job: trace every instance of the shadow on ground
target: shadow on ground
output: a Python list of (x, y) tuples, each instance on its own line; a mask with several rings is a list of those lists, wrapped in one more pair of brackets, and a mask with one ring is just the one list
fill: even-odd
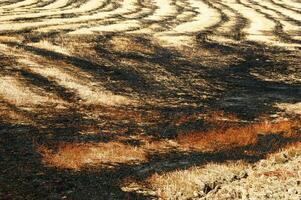
[[(192, 59), (187, 58), (181, 51), (166, 49), (152, 43), (143, 37), (134, 41), (148, 49), (153, 49), (153, 53), (131, 52), (115, 50), (106, 44), (115, 35), (101, 36), (90, 41), (83, 39), (85, 43), (91, 42), (92, 56), (84, 53), (80, 56), (71, 56), (35, 47), (29, 46), (25, 43), (8, 42), (4, 44), (30, 54), (40, 56), (44, 59), (71, 65), (75, 68), (90, 74), (93, 81), (102, 83), (106, 89), (115, 93), (137, 98), (145, 104), (136, 107), (132, 106), (116, 108), (122, 110), (123, 114), (118, 114), (119, 118), (103, 116), (95, 119), (89, 119), (84, 113), (111, 112), (100, 106), (84, 106), (79, 103), (77, 94), (53, 81), (31, 71), (13, 67), (13, 61), (1, 61), (4, 69), (0, 75), (15, 74), (27, 83), (27, 87), (34, 86), (47, 92), (56, 94), (69, 103), (67, 109), (59, 110), (43, 106), (35, 111), (26, 110), (4, 100), (0, 103), (2, 114), (0, 124), (0, 169), (1, 173), (0, 182), (0, 198), (7, 199), (149, 199), (153, 197), (121, 191), (120, 182), (127, 178), (143, 179), (157, 172), (164, 172), (212, 162), (222, 163), (227, 161), (242, 160), (249, 162), (255, 162), (263, 158), (269, 153), (274, 152), (287, 144), (300, 140), (300, 138), (285, 138), (280, 135), (260, 136), (255, 145), (229, 149), (224, 151), (204, 153), (191, 151), (187, 152), (175, 150), (164, 153), (149, 154), (146, 162), (134, 165), (120, 164), (110, 169), (87, 168), (79, 171), (63, 170), (58, 168), (45, 166), (41, 160), (41, 156), (36, 150), (36, 145), (45, 144), (49, 146), (62, 142), (103, 142), (116, 141), (119, 135), (133, 136), (143, 133), (157, 140), (174, 137), (181, 132), (206, 129), (206, 123), (201, 120), (178, 126), (173, 123), (178, 117), (211, 110), (222, 110), (229, 113), (234, 113), (242, 119), (251, 121), (262, 114), (275, 113), (274, 103), (293, 103), (301, 101), (301, 84), (282, 81), (266, 81), (255, 76), (250, 72), (255, 72), (264, 75), (271, 73), (276, 73), (285, 77), (293, 73), (298, 73), (298, 66), (285, 61), (285, 57), (291, 54), (288, 50), (268, 48), (258, 44), (241, 43), (241, 46), (225, 46), (207, 41), (200, 41), (199, 53), (203, 50), (215, 52), (221, 55), (238, 55), (237, 59), (229, 63), (223, 63), (223, 58), (213, 58), (199, 57)], [(142, 123), (138, 123), (135, 115), (131, 116), (125, 113), (129, 112), (142, 113), (142, 117), (147, 111), (159, 113), (160, 117), (156, 120), (143, 118)], [(4, 115), (8, 112), (14, 112), (33, 121), (25, 123), (21, 120), (10, 120)], [(80, 133), (93, 125), (99, 134), (89, 135), (84, 135)], [(156, 80), (156, 76), (174, 77), (168, 82)], [(127, 130), (119, 134), (104, 134), (103, 130), (119, 132), (122, 128)], [(214, 67), (209, 64), (217, 59), (221, 63), (221, 67)], [(122, 64), (123, 60), (136, 62), (138, 66), (129, 64)], [(150, 104), (146, 99), (157, 99), (159, 103)], [(300, 57), (296, 56), (294, 63), (300, 62)], [(201, 61), (209, 58), (205, 64)], [(256, 152), (251, 155), (245, 152)], [(152, 74), (147, 70), (152, 70)]]

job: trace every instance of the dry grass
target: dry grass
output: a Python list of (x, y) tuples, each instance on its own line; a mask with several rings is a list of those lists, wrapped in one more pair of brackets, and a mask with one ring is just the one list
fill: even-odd
[[(274, 122), (270, 122), (266, 121), (249, 125), (223, 128), (221, 120), (238, 120), (235, 116), (226, 117), (220, 113), (213, 113), (211, 120), (220, 123), (221, 129), (216, 129), (205, 132), (193, 132), (180, 135), (174, 140), (166, 140), (154, 141), (150, 136), (138, 136), (129, 138), (121, 133), (117, 140), (121, 142), (97, 143), (60, 143), (55, 151), (43, 146), (39, 146), (38, 150), (43, 156), (44, 163), (61, 168), (69, 168), (77, 170), (88, 165), (113, 165), (117, 163), (130, 163), (134, 161), (145, 161), (148, 154), (156, 152), (164, 153), (168, 152), (172, 149), (186, 150), (211, 151), (217, 151), (231, 149), (237, 147), (242, 147), (256, 144), (258, 140), (258, 135), (280, 134), (284, 137), (296, 137), (295, 131), (301, 126), (300, 120), (290, 120)], [(125, 111), (112, 108), (103, 112), (103, 115), (108, 115), (108, 120), (133, 120), (137, 123), (141, 123), (145, 122), (145, 118), (155, 117), (156, 119), (160, 119), (160, 113), (154, 112), (149, 113), (144, 116), (135, 111), (127, 113)], [(131, 140), (138, 141), (143, 145), (137, 147), (126, 145), (127, 141)], [(94, 134), (98, 132), (98, 127), (92, 126), (90, 131)]]
[(13, 36), (1, 35), (0, 38), (0, 42), (20, 42), (21, 41), (21, 37), (19, 36)]
[(254, 165), (248, 167), (248, 172), (249, 176), (247, 178), (236, 181), (229, 184), (225, 184), (219, 191), (208, 196), (208, 199), (230, 199), (237, 196), (236, 200), (237, 199), (247, 199), (244, 197), (249, 197), (253, 199), (278, 199), (285, 200), (300, 199), (300, 195), (301, 161), (301, 143), (299, 142), (289, 146), (276, 153), (269, 155), (267, 159), (262, 160)]
[(242, 120), (234, 114), (230, 113), (226, 113), (222, 111), (214, 111), (205, 116), (204, 120), (208, 122), (213, 123), (217, 125), (220, 124), (222, 125), (226, 122), (238, 122)]
[(288, 155), (285, 157), (289, 157), (292, 158), (297, 156), (301, 156), (301, 141), (299, 141), (292, 143), (288, 144), (282, 148), (277, 152), (275, 154), (271, 154), (266, 157), (269, 159), (275, 159), (273, 160), (277, 162), (279, 161), (281, 162), (283, 158), (283, 154), (284, 154)]
[(87, 104), (115, 105), (130, 104), (134, 101), (124, 96), (116, 95), (111, 92), (106, 90), (100, 85), (95, 85), (89, 80), (84, 81), (78, 74), (72, 74), (68, 71), (60, 68), (54, 65), (47, 66), (46, 64), (42, 65), (28, 59), (19, 59), (19, 62), (28, 67), (25, 67), (33, 72), (41, 75), (55, 81), (58, 84), (72, 91), (77, 95)]
[(39, 153), (43, 156), (43, 161), (45, 164), (59, 168), (78, 170), (85, 167), (92, 166), (113, 166), (121, 163), (125, 163), (129, 164), (135, 162), (141, 162), (146, 160), (146, 156), (144, 151), (135, 147), (116, 142), (111, 142), (107, 143), (63, 143), (59, 144), (56, 151), (45, 146), (38, 146), (37, 149)]
[(113, 107), (102, 107), (101, 109), (100, 116), (110, 120), (130, 120), (136, 122), (137, 124), (141, 123), (154, 122), (158, 122), (162, 116), (160, 112), (154, 111), (143, 112), (134, 110), (130, 110), (121, 108)]
[(35, 126), (36, 124), (36, 122), (29, 118), (30, 117), (25, 116), (21, 113), (10, 109), (10, 108), (3, 106), (0, 105), (0, 121), (1, 121), (13, 124), (19, 123), (22, 124), (30, 124)]
[(132, 38), (119, 37), (117, 36), (115, 37), (113, 37), (111, 41), (110, 39), (110, 43), (115, 51), (126, 52), (138, 52), (146, 54), (152, 54), (154, 53), (154, 49), (148, 46), (146, 46), (136, 41)]
[[(235, 63), (241, 59), (242, 59), (240, 55), (232, 53), (230, 54), (224, 53), (226, 52), (221, 52), (220, 49), (214, 49), (200, 48), (200, 46), (196, 46), (198, 47), (192, 49), (190, 45), (187, 49), (187, 47), (182, 47), (181, 50), (182, 56), (183, 56), (188, 59), (192, 60), (196, 60), (206, 66), (209, 66), (213, 68), (218, 68), (225, 67), (225, 68)], [(220, 58), (224, 61), (223, 62), (217, 61), (220, 60), (215, 58)]]
[(300, 120), (288, 120), (284, 121), (272, 122), (266, 121), (262, 122), (243, 126), (226, 128), (226, 129), (220, 128), (222, 129), (213, 130), (205, 132), (195, 132), (183, 134), (178, 136), (177, 140), (180, 145), (184, 147), (189, 148), (204, 150), (216, 150), (227, 149), (235, 147), (239, 147), (256, 144), (257, 138), (260, 133), (266, 135), (271, 134), (282, 134), (286, 137), (290, 137), (293, 135), (296, 128), (301, 126)]
[(26, 83), (19, 79), (14, 76), (2, 76), (0, 80), (0, 97), (4, 99), (8, 102), (12, 104), (14, 104), (18, 106), (29, 106), (45, 104), (50, 103), (62, 103), (64, 102), (60, 100), (54, 95), (48, 94), (43, 96), (38, 93), (38, 89), (36, 88), (30, 87), (32, 88), (27, 87)]
[(281, 179), (284, 180), (289, 178), (290, 177), (296, 177), (298, 173), (290, 171), (283, 169), (277, 169), (275, 170), (268, 171), (255, 175), (259, 177), (261, 176), (272, 177), (277, 177), (277, 179)]
[(31, 43), (27, 44), (27, 45), (43, 49), (54, 52), (63, 54), (68, 55), (70, 55), (70, 53), (66, 48), (62, 46), (56, 45), (46, 40), (42, 40), (36, 43)]
[[(301, 176), (300, 171), (301, 142), (295, 142), (284, 147), (276, 153), (269, 154), (266, 159), (260, 161), (254, 164), (246, 163), (241, 161), (221, 163), (208, 163), (202, 166), (196, 166), (181, 170), (177, 170), (165, 173), (156, 173), (151, 176), (141, 183), (133, 181), (124, 183), (123, 190), (128, 191), (136, 190), (134, 188), (143, 188), (148, 184), (148, 192), (153, 194), (159, 198), (164, 199), (240, 199), (245, 195), (250, 197), (261, 196), (270, 193), (267, 191), (274, 191), (278, 195), (282, 196), (287, 188), (293, 191), (300, 186), (296, 185), (296, 180)], [(292, 196), (297, 194), (289, 194)], [(295, 199), (293, 198), (285, 198), (288, 199)]]
[(189, 123), (197, 120), (201, 120), (216, 127), (221, 128), (229, 125), (233, 125), (233, 123), (239, 122), (243, 121), (234, 114), (230, 113), (226, 113), (222, 111), (213, 111), (208, 113), (202, 112), (200, 112), (194, 113), (190, 115), (183, 115), (176, 119), (174, 123), (177, 125), (184, 125), (185, 123)]
[[(54, 148), (50, 148), (46, 146), (42, 145), (37, 145), (37, 150), (42, 156), (43, 163), (47, 165), (52, 166), (59, 168), (68, 169), (79, 170), (88, 167), (98, 166), (99, 167), (113, 167), (119, 164), (134, 164), (143, 162), (147, 161), (147, 156), (151, 153), (165, 153), (176, 147), (176, 143), (169, 140), (154, 141), (149, 137), (145, 136), (129, 137), (124, 136), (120, 136), (117, 140), (120, 142), (96, 143), (60, 143)], [(140, 141), (142, 145), (138, 147), (138, 146), (127, 145), (129, 139)]]
[(297, 102), (299, 103), (290, 104), (292, 103), (284, 103), (278, 104), (275, 106), (287, 112), (288, 113), (292, 114), (301, 115), (301, 102)]
[[(213, 124), (216, 124), (220, 129), (203, 132), (197, 132), (181, 135), (175, 140), (168, 140), (154, 141), (151, 137), (138, 135), (134, 138), (129, 138), (126, 136), (120, 136), (117, 140), (121, 142), (97, 143), (61, 143), (55, 148), (49, 148), (45, 146), (38, 146), (37, 151), (41, 153), (44, 164), (64, 169), (80, 170), (87, 167), (115, 167), (120, 164), (134, 164), (147, 162), (149, 153), (165, 153), (169, 152), (173, 149), (195, 149), (203, 151), (216, 151), (257, 144), (258, 134), (280, 134), (285, 137), (292, 137), (296, 136), (295, 130), (300, 128), (301, 124), (299, 119), (292, 120), (272, 121), (268, 121), (262, 118), (260, 122), (243, 126), (229, 127), (232, 121), (240, 121), (235, 115), (228, 115), (222, 112), (214, 112), (207, 115), (197, 114), (190, 117), (181, 119), (181, 123), (185, 123), (192, 119), (196, 119), (201, 118)], [(300, 150), (301, 142), (287, 145), (277, 153), (267, 156), (267, 163), (263, 169), (261, 161), (254, 165), (239, 161), (219, 164), (213, 163), (208, 163), (201, 166), (196, 166), (183, 170), (178, 170), (160, 174), (156, 173), (152, 175), (143, 182), (139, 183), (134, 180), (129, 181), (125, 180), (122, 184), (123, 190), (134, 191), (138, 188), (144, 188), (148, 186), (147, 190), (151, 190), (156, 196), (162, 199), (199, 199), (207, 196), (211, 199), (217, 199), (213, 195), (226, 195), (218, 191), (228, 191), (229, 188), (239, 191), (240, 185), (236, 187), (237, 182), (248, 180), (247, 184), (251, 185), (257, 177), (262, 181), (255, 184), (259, 186), (267, 179), (275, 179), (288, 182), (294, 179), (298, 174), (291, 166), (287, 170), (284, 165), (287, 161), (287, 157), (294, 158), (301, 155)], [(124, 111), (112, 108), (112, 110), (107, 110), (111, 115), (112, 119), (122, 120), (126, 116)], [(133, 119), (137, 122), (144, 122), (144, 117), (133, 111), (128, 113), (128, 117)], [(141, 146), (137, 147), (126, 145), (127, 139), (134, 139), (142, 142)], [(160, 118), (160, 113), (154, 112), (150, 112), (147, 118), (152, 116)], [(228, 192), (234, 198), (238, 197), (236, 192), (232, 193)], [(296, 161), (292, 161), (292, 165), (296, 165)], [(288, 156), (283, 157), (283, 152)], [(260, 190), (255, 187), (254, 191)], [(272, 188), (277, 186), (275, 183)], [(131, 188), (134, 184), (135, 189)], [(280, 167), (274, 167), (279, 164)], [(232, 184), (236, 185), (232, 188)]]
[(170, 172), (163, 174), (155, 174), (146, 180), (156, 192), (158, 196), (164, 199), (188, 199), (193, 197), (197, 197), (201, 195), (205, 195), (209, 190), (214, 188), (216, 184), (216, 180), (226, 179), (229, 181), (236, 175), (237, 175), (247, 166), (241, 162), (234, 163), (227, 163), (222, 165), (211, 163), (209, 163), (202, 167), (192, 167), (188, 169), (184, 170), (178, 170)]

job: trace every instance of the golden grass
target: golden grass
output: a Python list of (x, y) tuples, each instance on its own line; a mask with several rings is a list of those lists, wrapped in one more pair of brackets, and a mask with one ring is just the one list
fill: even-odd
[(59, 99), (54, 95), (50, 94), (46, 95), (41, 95), (37, 92), (38, 88), (31, 87), (31, 88), (27, 87), (26, 83), (19, 79), (14, 76), (1, 76), (0, 79), (0, 98), (4, 99), (8, 102), (12, 104), (14, 104), (18, 106), (26, 106), (41, 105), (47, 103), (63, 103), (63, 101)]
[(42, 145), (38, 146), (37, 150), (42, 156), (42, 160), (45, 164), (50, 166), (54, 166), (58, 168), (78, 170), (85, 167), (94, 166), (113, 166), (122, 163), (126, 163), (128, 164), (136, 162), (141, 162), (146, 160), (146, 156), (144, 151), (135, 147), (116, 142), (111, 142), (107, 143), (61, 143), (57, 146), (57, 150), (54, 150)]
[(242, 162), (237, 162), (233, 163), (226, 163), (222, 165), (213, 163), (209, 163), (201, 167), (190, 167), (189, 169), (172, 171), (164, 174), (160, 174), (156, 173), (147, 179), (147, 183), (156, 191), (158, 196), (164, 199), (173, 199), (182, 197), (186, 197), (185, 199), (196, 197), (196, 193), (205, 193), (209, 184), (213, 188), (216, 180), (229, 179), (229, 180), (245, 168), (245, 164)]
[(70, 55), (70, 52), (66, 48), (62, 46), (56, 45), (46, 40), (42, 40), (36, 43), (28, 43), (27, 45), (43, 49), (54, 52), (63, 54), (68, 55)]
[[(208, 190), (214, 190), (214, 188), (229, 188), (240, 191), (243, 188), (254, 187), (248, 192), (252, 195), (254, 191), (262, 191), (268, 189), (270, 184), (277, 188), (281, 187), (278, 183), (282, 184), (298, 180), (299, 174), (298, 175), (301, 151), (301, 142), (295, 142), (287, 146), (275, 153), (269, 154), (266, 159), (254, 164), (245, 163), (241, 161), (221, 163), (208, 163), (200, 167), (198, 166), (191, 167), (183, 170), (177, 170), (166, 173), (159, 174), (157, 173), (147, 178), (146, 182), (153, 191), (155, 191), (157, 196), (162, 199), (197, 199), (205, 196), (209, 199), (220, 199), (215, 196), (215, 192), (207, 194)], [(284, 162), (277, 160), (279, 156), (283, 156), (285, 153), (287, 161)]]
[(297, 102), (299, 103), (292, 103), (294, 104), (288, 103), (284, 103), (278, 104), (275, 106), (287, 112), (288, 113), (292, 114), (301, 115), (301, 102)]

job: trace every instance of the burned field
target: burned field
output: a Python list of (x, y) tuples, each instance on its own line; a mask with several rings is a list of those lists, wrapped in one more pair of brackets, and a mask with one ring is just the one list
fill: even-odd
[[(85, 0), (78, 1), (62, 0), (31, 0), (17, 1), (0, 1), (0, 195), (0, 199), (236, 199), (244, 198), (265, 199), (292, 199), (300, 197), (301, 121), (301, 29), (301, 3), (293, 0), (215, 0), (211, 1), (203, 0), (142, 0), (107, 1)], [(224, 174), (216, 173), (223, 170)]]

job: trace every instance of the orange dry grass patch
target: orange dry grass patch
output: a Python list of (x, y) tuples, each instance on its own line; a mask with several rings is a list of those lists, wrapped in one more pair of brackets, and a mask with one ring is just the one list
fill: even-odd
[(59, 144), (57, 150), (55, 151), (44, 146), (40, 146), (37, 148), (38, 152), (42, 154), (43, 158), (43, 162), (48, 165), (53, 166), (60, 168), (64, 168), (78, 170), (84, 167), (91, 166), (97, 166), (102, 165), (107, 166), (111, 166), (122, 163), (129, 163), (140, 162), (146, 160), (146, 156), (145, 152), (141, 149), (115, 142), (111, 142), (109, 143), (63, 143)]
[(290, 137), (294, 135), (294, 130), (301, 125), (299, 121), (281, 121), (273, 123), (266, 121), (265, 122), (253, 124), (237, 127), (232, 127), (225, 129), (213, 130), (205, 132), (194, 132), (180, 135), (177, 139), (178, 143), (182, 146), (188, 148), (206, 150), (215, 150), (226, 149), (236, 147), (240, 147), (250, 145), (254, 145), (257, 140), (257, 136), (260, 134), (281, 134), (285, 137)]

